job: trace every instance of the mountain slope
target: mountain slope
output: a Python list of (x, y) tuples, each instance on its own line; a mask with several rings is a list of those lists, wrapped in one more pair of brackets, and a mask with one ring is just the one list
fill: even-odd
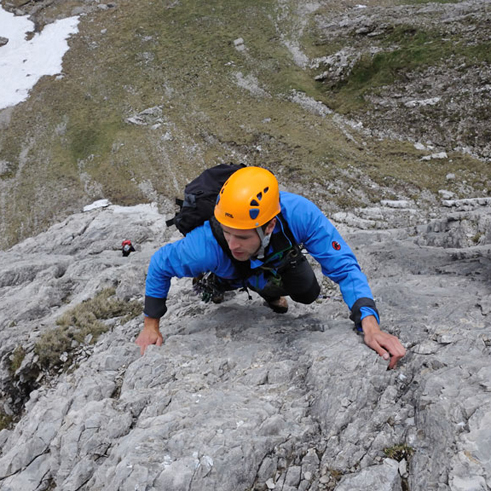
[[(461, 198), (488, 195), (489, 171), (487, 163), (457, 150), (470, 149), (475, 156), (487, 157), (487, 88), (481, 84), (489, 69), (486, 45), (487, 11), (483, 2), (412, 7), (369, 7), (362, 10), (348, 3), (280, 1), (221, 2), (125, 0), (116, 3), (78, 2), (38, 2), (21, 6), (32, 13), (39, 28), (59, 17), (80, 14), (79, 33), (70, 39), (70, 49), (63, 59), (63, 77), (44, 77), (35, 87), (28, 101), (0, 113), (1, 210), (1, 247), (9, 246), (78, 210), (89, 200), (105, 198), (122, 205), (172, 200), (184, 183), (205, 167), (218, 162), (238, 161), (270, 167), (287, 183), (307, 193), (330, 213), (378, 203), (383, 199), (408, 198), (418, 201), (425, 213), (433, 205), (439, 189), (447, 188)], [(458, 55), (445, 60), (447, 76), (430, 89), (426, 79), (442, 69), (443, 46), (435, 57), (406, 67), (407, 53), (429, 49), (465, 17), (465, 28), (452, 33), (452, 41), (442, 41), (444, 47), (465, 45)], [(352, 71), (342, 69), (342, 77), (327, 83), (325, 56), (354, 50), (364, 54)], [(463, 70), (461, 61), (466, 60), (466, 88), (456, 83), (455, 68)], [(448, 159), (421, 160), (446, 150)], [(419, 104), (421, 100), (440, 99), (436, 106)], [(380, 78), (387, 70), (398, 73), (394, 79)], [(412, 94), (423, 82), (428, 89), (421, 94)], [(402, 61), (386, 62), (386, 58), (397, 54)], [(452, 87), (441, 97), (438, 87)], [(337, 61), (327, 71), (343, 68)], [(357, 61), (348, 55), (348, 67)], [(448, 174), (456, 176), (455, 182), (446, 180)], [(484, 31), (477, 39), (471, 33)], [(479, 67), (480, 75), (471, 76)]]

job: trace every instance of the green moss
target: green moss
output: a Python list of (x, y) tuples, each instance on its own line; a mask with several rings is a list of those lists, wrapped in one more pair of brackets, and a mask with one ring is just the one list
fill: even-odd
[(68, 353), (68, 360), (63, 365), (68, 368), (72, 362), (70, 354), (77, 346), (83, 344), (89, 339), (89, 344), (94, 344), (103, 333), (108, 331), (109, 326), (101, 321), (117, 317), (123, 317), (122, 322), (126, 322), (132, 318), (141, 314), (141, 306), (138, 301), (124, 302), (114, 296), (115, 290), (111, 288), (102, 291), (95, 297), (80, 304), (60, 317), (55, 328), (44, 332), (36, 344), (34, 350), (38, 356), (40, 365), (45, 369), (49, 370), (61, 365), (60, 356), (64, 353)]

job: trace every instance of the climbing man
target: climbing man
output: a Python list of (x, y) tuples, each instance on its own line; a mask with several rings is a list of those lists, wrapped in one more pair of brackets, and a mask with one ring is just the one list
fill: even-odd
[(225, 183), (218, 194), (213, 217), (178, 241), (161, 247), (151, 258), (146, 283), (144, 315), (144, 327), (135, 341), (143, 353), (150, 344), (162, 345), (163, 341), (159, 326), (160, 318), (167, 312), (166, 301), (172, 277), (198, 277), (211, 272), (214, 287), (223, 291), (245, 287), (258, 293), (272, 310), (284, 314), (288, 309), (287, 295), (295, 302), (306, 304), (314, 302), (320, 294), (320, 287), (311, 266), (301, 250), (305, 249), (320, 265), (323, 273), (339, 285), (344, 300), (351, 312), (350, 317), (358, 330), (363, 332), (365, 343), (389, 363), (388, 368), (393, 370), (406, 351), (397, 337), (381, 330), (379, 326), (379, 315), (368, 283), (354, 255), (339, 233), (322, 212), (309, 200), (299, 195), (279, 191), (278, 181), (270, 171), (259, 167), (244, 167), (233, 173)]
[(123, 257), (125, 257), (129, 256), (131, 252), (135, 252), (135, 249), (130, 240), (124, 240), (122, 243), (122, 249), (121, 247)]

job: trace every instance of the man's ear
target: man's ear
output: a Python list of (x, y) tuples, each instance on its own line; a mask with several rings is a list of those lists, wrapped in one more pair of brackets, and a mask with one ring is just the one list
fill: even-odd
[(275, 227), (277, 218), (275, 216), (274, 218), (270, 220), (270, 221), (266, 227), (265, 231), (265, 235), (270, 235), (273, 231)]

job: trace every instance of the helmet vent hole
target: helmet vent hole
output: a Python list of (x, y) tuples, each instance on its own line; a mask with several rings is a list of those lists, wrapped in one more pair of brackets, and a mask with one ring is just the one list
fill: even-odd
[(251, 199), (250, 206), (259, 206), (258, 200), (257, 202), (254, 198), (252, 201)]
[(250, 218), (254, 220), (255, 219), (256, 219), (259, 214), (259, 209), (250, 209), (249, 212)]
[(269, 187), (265, 187), (267, 188), (264, 188), (263, 192), (266, 193), (269, 191)]
[(260, 193), (257, 194), (257, 198), (260, 202), (261, 200), (263, 195), (261, 191)]

